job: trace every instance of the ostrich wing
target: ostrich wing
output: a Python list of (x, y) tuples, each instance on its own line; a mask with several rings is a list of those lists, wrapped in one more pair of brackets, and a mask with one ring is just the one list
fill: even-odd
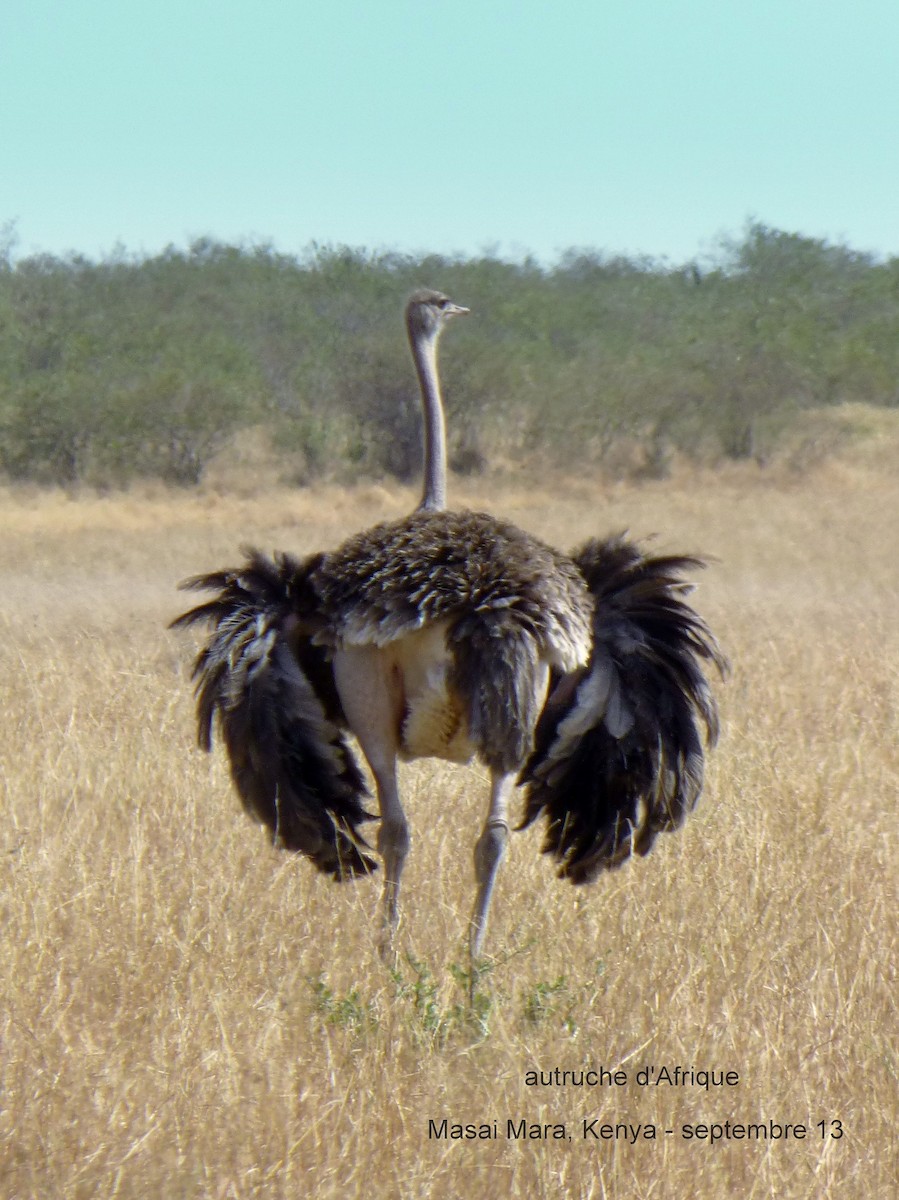
[(315, 600), (309, 578), (321, 560), (319, 555), (301, 562), (282, 554), (273, 560), (249, 550), (245, 566), (188, 579), (181, 587), (216, 592), (215, 597), (178, 617), (171, 625), (183, 627), (206, 622), (211, 631), (194, 664), (199, 743), (209, 751), (216, 717), (228, 753), (233, 780), (246, 810), (270, 829), (274, 842), (308, 856), (320, 870), (340, 880), (377, 869), (358, 830), (361, 823), (372, 818), (361, 805), (366, 789), (361, 772), (341, 731), (342, 714), (325, 652), (310, 641), (316, 627)]
[(618, 537), (589, 543), (572, 555), (594, 597), (593, 648), (587, 668), (558, 679), (538, 724), (535, 750), (519, 779), (528, 788), (523, 828), (543, 814), (548, 818), (544, 850), (561, 862), (560, 874), (578, 883), (592, 881), (601, 870), (617, 866), (632, 854), (646, 855), (659, 831), (675, 829), (695, 805), (703, 785), (703, 737), (711, 745), (718, 735), (717, 710), (700, 662), (711, 661), (723, 674), (727, 666), (708, 627), (684, 599), (688, 590), (681, 573), (705, 565), (693, 557), (647, 557), (634, 545)]

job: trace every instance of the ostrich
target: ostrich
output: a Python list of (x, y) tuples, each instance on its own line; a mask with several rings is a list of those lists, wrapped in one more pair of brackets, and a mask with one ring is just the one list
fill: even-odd
[(517, 786), (525, 793), (520, 829), (545, 816), (544, 852), (556, 857), (560, 875), (578, 884), (649, 850), (658, 832), (677, 828), (698, 799), (703, 779), (703, 744), (717, 738), (717, 710), (701, 664), (707, 660), (724, 673), (725, 662), (708, 627), (685, 601), (684, 572), (705, 565), (693, 556), (650, 557), (622, 536), (593, 540), (568, 556), (488, 513), (446, 510), (446, 446), (437, 361), (438, 338), (452, 317), (469, 312), (437, 291), (420, 290), (407, 302), (406, 325), (421, 391), (425, 437), (425, 488), (416, 512), (352, 536), (334, 551), (299, 558), (248, 551), (244, 565), (191, 578), (181, 586), (215, 594), (172, 622), (181, 627), (205, 622), (211, 630), (194, 666), (200, 746), (209, 751), (216, 720), (229, 757), (232, 777), (246, 810), (268, 827), (276, 844), (301, 853), (337, 881), (368, 874), (377, 868), (360, 826), (369, 819), (366, 785), (346, 735), (353, 733), (374, 777), (379, 813), (377, 848), (384, 870), (379, 947), (389, 959), (400, 912), (400, 887), (411, 838), (397, 783), (397, 760), (431, 756), (461, 763), (478, 758), (491, 775), (486, 817), (474, 848), (476, 892), (468, 937), (472, 973), (481, 954), (496, 877), (510, 836), (510, 803)]

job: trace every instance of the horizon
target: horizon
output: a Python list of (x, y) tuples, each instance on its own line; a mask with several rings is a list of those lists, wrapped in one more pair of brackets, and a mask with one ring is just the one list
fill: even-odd
[(729, 255), (756, 229), (819, 244), (824, 248), (843, 250), (874, 265), (886, 265), (899, 260), (899, 253), (880, 253), (855, 246), (844, 240), (817, 237), (799, 230), (782, 229), (761, 220), (748, 217), (740, 231), (724, 230), (705, 241), (703, 253), (677, 260), (638, 251), (620, 252), (598, 245), (578, 245), (562, 248), (551, 258), (542, 258), (524, 248), (515, 253), (504, 253), (500, 246), (487, 246), (471, 252), (448, 252), (432, 249), (410, 250), (398, 247), (320, 241), (314, 238), (298, 249), (284, 249), (272, 238), (254, 235), (231, 240), (201, 233), (179, 243), (173, 241), (152, 250), (133, 250), (121, 241), (93, 255), (76, 249), (58, 251), (33, 248), (27, 253), (17, 251), (20, 241), (14, 219), (0, 226), (0, 265), (5, 261), (14, 269), (29, 262), (48, 260), (64, 265), (85, 263), (92, 267), (123, 263), (136, 266), (171, 255), (188, 256), (201, 252), (207, 246), (250, 255), (261, 253), (288, 260), (302, 268), (312, 263), (317, 255), (347, 253), (371, 259), (375, 262), (396, 258), (414, 261), (435, 258), (444, 259), (448, 265), (490, 260), (514, 267), (534, 267), (544, 272), (565, 271), (568, 261), (594, 257), (599, 264), (625, 263), (638, 270), (671, 274), (697, 267), (707, 272), (727, 269)]

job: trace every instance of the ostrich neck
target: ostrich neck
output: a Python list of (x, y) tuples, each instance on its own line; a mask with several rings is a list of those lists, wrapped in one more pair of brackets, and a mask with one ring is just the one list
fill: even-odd
[(425, 466), (424, 490), (419, 510), (436, 511), (446, 508), (446, 446), (445, 423), (437, 370), (437, 337), (413, 340), (412, 351), (420, 386), (424, 420), (424, 438)]

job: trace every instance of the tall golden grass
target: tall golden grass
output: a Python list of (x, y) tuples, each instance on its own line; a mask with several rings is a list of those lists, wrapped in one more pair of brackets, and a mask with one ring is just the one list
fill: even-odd
[[(403, 769), (413, 832), (398, 974), (383, 968), (375, 950), (376, 881), (336, 887), (270, 846), (238, 809), (221, 756), (196, 752), (187, 668), (194, 644), (164, 628), (183, 604), (173, 585), (186, 574), (236, 561), (241, 542), (306, 552), (410, 507), (410, 493), (388, 490), (86, 497), (8, 492), (0, 496), (3, 724), (0, 901), (2, 905), (0, 1193), (7, 1197), (467, 1197), (474, 1196), (884, 1198), (897, 1194), (896, 857), (899, 476), (883, 468), (831, 464), (799, 480), (746, 471), (611, 488), (544, 479), (535, 486), (456, 486), (456, 503), (491, 508), (562, 547), (616, 529), (659, 534), (658, 546), (717, 555), (696, 598), (735, 664), (732, 681), (720, 691), (724, 731), (700, 808), (682, 832), (585, 891), (556, 880), (535, 830), (515, 836), (501, 874), (487, 949), (493, 959), (473, 1012), (465, 1007), (464, 938), (472, 893), (471, 853), (487, 797), (482, 772), (426, 762)], [(735, 1086), (640, 1086), (644, 1067), (738, 1072)], [(624, 1070), (621, 1084), (528, 1084), (527, 1071)], [(495, 1140), (429, 1138), (429, 1121), (453, 1124), (498, 1125)], [(803, 1124), (807, 1137), (735, 1138), (733, 1125)], [(508, 1120), (565, 1127), (565, 1140), (508, 1138)], [(640, 1139), (581, 1136), (592, 1121), (640, 1127)], [(728, 1123), (731, 1138), (684, 1137), (684, 1127)]]

